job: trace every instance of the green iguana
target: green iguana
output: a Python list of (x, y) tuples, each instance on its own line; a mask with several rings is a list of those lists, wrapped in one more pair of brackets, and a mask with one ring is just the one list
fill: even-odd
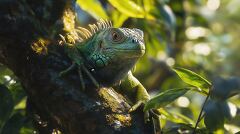
[(149, 96), (146, 90), (143, 86), (132, 74), (131, 70), (135, 65), (138, 59), (144, 55), (145, 51), (145, 46), (143, 37), (143, 33), (140, 29), (118, 28), (113, 28), (110, 21), (106, 21), (102, 19), (95, 24), (89, 26), (91, 30), (80, 27), (76, 29), (76, 33), (72, 33), (64, 37), (60, 35), (62, 39), (61, 43), (68, 44), (66, 48), (66, 52), (73, 63), (69, 68), (61, 72), (60, 75), (64, 75), (70, 71), (77, 66), (83, 90), (85, 87), (84, 79), (90, 79), (95, 86), (110, 86), (119, 85), (120, 88), (126, 90), (127, 93), (135, 94), (133, 95), (136, 96), (136, 102), (130, 110), (130, 112), (135, 110), (142, 104), (149, 100)]

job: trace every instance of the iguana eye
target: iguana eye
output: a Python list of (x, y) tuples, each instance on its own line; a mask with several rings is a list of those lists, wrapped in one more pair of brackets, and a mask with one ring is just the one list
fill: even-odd
[(120, 43), (124, 41), (124, 36), (121, 32), (120, 34), (120, 31), (112, 30), (111, 33), (111, 40), (115, 43)]
[(119, 40), (119, 35), (115, 32), (113, 32), (112, 35), (113, 40), (115, 41)]

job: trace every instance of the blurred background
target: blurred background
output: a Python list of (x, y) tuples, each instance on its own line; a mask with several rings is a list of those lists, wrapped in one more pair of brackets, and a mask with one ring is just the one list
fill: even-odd
[[(240, 131), (240, 97), (238, 94), (240, 91), (240, 56), (239, 52), (240, 48), (240, 41), (239, 37), (240, 27), (240, 0), (77, 0), (76, 8), (77, 22), (79, 26), (85, 27), (89, 24), (94, 23), (101, 18), (111, 20), (113, 23), (114, 27), (138, 28), (144, 31), (144, 36), (146, 47), (146, 53), (138, 63), (134, 74), (148, 90), (153, 96), (165, 90), (187, 86), (181, 80), (171, 69), (173, 67), (181, 67), (189, 69), (199, 74), (208, 80), (213, 83), (213, 93), (204, 110), (207, 113), (203, 121), (200, 122), (199, 126), (202, 133), (207, 133), (207, 131), (213, 131), (218, 134), (228, 133), (233, 134)], [(12, 72), (2, 65), (0, 67), (0, 82), (2, 85), (0, 92), (0, 131), (5, 132), (9, 127), (19, 133), (26, 134), (34, 132), (30, 121), (25, 117), (26, 95), (19, 82)], [(198, 117), (203, 102), (206, 96), (193, 92), (189, 92), (166, 107), (161, 109), (161, 124), (166, 133), (189, 133), (188, 129), (194, 125)], [(3, 108), (11, 112), (1, 112)]]

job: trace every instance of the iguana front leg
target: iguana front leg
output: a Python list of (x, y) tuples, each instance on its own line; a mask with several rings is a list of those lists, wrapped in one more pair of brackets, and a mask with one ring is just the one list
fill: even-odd
[(76, 68), (76, 64), (74, 63), (72, 63), (72, 65), (66, 69), (60, 72), (59, 75), (61, 77), (65, 75), (70, 72)]
[(60, 78), (61, 77), (65, 75), (76, 68), (77, 66), (79, 76), (82, 89), (83, 90), (85, 90), (85, 85), (83, 76), (83, 72), (85, 72), (88, 78), (90, 78), (90, 79), (97, 88), (99, 88), (99, 84), (92, 75), (89, 71), (85, 66), (83, 62), (84, 60), (81, 55), (80, 55), (78, 50), (75, 44), (75, 42), (74, 38), (69, 35), (67, 36), (69, 41), (70, 38), (73, 44), (67, 42), (64, 36), (60, 34), (59, 36), (60, 36), (62, 40), (61, 42), (65, 44), (64, 47), (64, 49), (68, 56), (72, 61), (72, 65), (65, 70), (61, 71), (59, 74)]
[(83, 90), (85, 90), (85, 85), (83, 77), (83, 72), (85, 72), (90, 79), (97, 88), (99, 88), (99, 84), (92, 75), (89, 71), (82, 63), (78, 63), (78, 64), (75, 62), (73, 62), (71, 66), (67, 68), (67, 69), (60, 72), (59, 75), (61, 77), (65, 75), (73, 70), (77, 67), (79, 76), (82, 89)]
[[(129, 112), (135, 111), (137, 108), (143, 104), (145, 104), (150, 98), (150, 97), (147, 91), (141, 83), (133, 76), (131, 71), (129, 71), (128, 74), (123, 80), (120, 85), (122, 87), (120, 88), (127, 91), (123, 91), (126, 92), (128, 94), (134, 94), (136, 102), (135, 103), (130, 109)], [(149, 119), (149, 112), (147, 112), (149, 111), (145, 112), (145, 121), (148, 121)]]
[(82, 89), (83, 90), (85, 90), (85, 86), (83, 78), (81, 66), (77, 66), (77, 65), (74, 61), (71, 66), (64, 70), (59, 73), (59, 76), (62, 77), (64, 76), (73, 70), (78, 67), (78, 74), (79, 76)]
[(101, 86), (99, 84), (89, 71), (83, 64), (81, 67), (83, 70), (87, 75), (96, 87), (98, 88)]

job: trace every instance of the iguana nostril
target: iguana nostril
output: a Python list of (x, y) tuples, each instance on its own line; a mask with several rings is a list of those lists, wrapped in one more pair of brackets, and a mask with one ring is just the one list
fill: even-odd
[(135, 43), (135, 41), (136, 40), (132, 39), (132, 43)]

